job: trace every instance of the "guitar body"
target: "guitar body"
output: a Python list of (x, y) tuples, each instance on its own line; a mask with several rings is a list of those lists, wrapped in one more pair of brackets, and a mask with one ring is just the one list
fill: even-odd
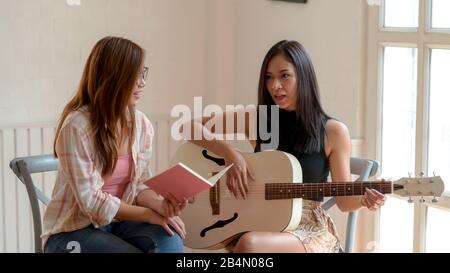
[[(263, 152), (243, 155), (254, 174), (256, 181), (249, 181), (249, 192), (244, 201), (241, 197), (237, 200), (226, 187), (226, 177), (222, 178), (214, 187), (195, 196), (183, 211), (181, 216), (186, 226), (187, 235), (184, 243), (187, 247), (195, 249), (214, 249), (221, 248), (238, 236), (245, 232), (252, 231), (278, 231), (293, 230), (300, 224), (302, 209), (302, 198), (275, 200), (265, 200), (264, 183), (293, 183), (302, 181), (302, 171), (298, 160), (290, 154), (278, 151), (265, 151)], [(181, 162), (207, 179), (225, 167), (223, 159), (201, 147), (191, 143), (185, 143), (178, 149), (172, 161), (173, 164)]]

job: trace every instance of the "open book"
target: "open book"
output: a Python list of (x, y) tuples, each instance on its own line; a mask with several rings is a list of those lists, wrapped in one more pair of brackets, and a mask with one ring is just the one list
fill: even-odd
[(164, 196), (168, 192), (172, 194), (180, 203), (184, 198), (189, 199), (201, 192), (214, 186), (224, 175), (231, 167), (233, 164), (229, 165), (213, 176), (207, 179), (203, 177), (182, 163), (179, 163), (163, 172), (151, 178), (144, 182), (149, 188)]

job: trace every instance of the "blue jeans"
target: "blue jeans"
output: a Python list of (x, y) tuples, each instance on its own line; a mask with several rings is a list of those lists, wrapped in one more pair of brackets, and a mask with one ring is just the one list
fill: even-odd
[(96, 228), (91, 225), (85, 228), (76, 231), (59, 233), (51, 236), (46, 243), (45, 250), (46, 253), (67, 253), (71, 252), (92, 253), (183, 253), (183, 242), (180, 236), (174, 231), (174, 235), (170, 236), (160, 225), (155, 225), (146, 223), (129, 221), (113, 222), (108, 225)]

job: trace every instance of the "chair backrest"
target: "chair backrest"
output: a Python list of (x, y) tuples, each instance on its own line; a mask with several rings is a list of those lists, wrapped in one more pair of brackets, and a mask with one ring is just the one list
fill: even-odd
[[(374, 160), (352, 157), (350, 165), (351, 174), (358, 175), (357, 179), (354, 181), (366, 181), (377, 173), (379, 166), (379, 162)], [(356, 229), (357, 211), (349, 212), (347, 220), (346, 234), (345, 243), (345, 248), (344, 252), (349, 253), (353, 251), (355, 233)], [(332, 207), (336, 204), (336, 198), (334, 197), (326, 201), (322, 206), (326, 211)]]
[(21, 157), (13, 159), (10, 163), (10, 167), (21, 182), (25, 185), (31, 206), (33, 220), (35, 247), (35, 252), (39, 253), (42, 252), (42, 242), (40, 237), (42, 230), (41, 216), (39, 206), (39, 200), (45, 205), (48, 205), (50, 199), (39, 189), (35, 186), (31, 176), (31, 174), (52, 171), (56, 171), (58, 168), (58, 159), (54, 158), (53, 155), (39, 155), (37, 156)]

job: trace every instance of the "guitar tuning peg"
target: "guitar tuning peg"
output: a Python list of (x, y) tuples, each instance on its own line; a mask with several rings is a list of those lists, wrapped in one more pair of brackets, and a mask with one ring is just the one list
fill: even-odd
[(437, 203), (438, 201), (436, 197), (437, 196), (433, 196), (433, 197), (432, 201), (431, 199), (432, 203)]
[(424, 176), (424, 172), (422, 170), (420, 173), (420, 177), (423, 177)]
[(424, 196), (422, 196), (419, 201), (421, 203), (425, 203), (425, 199), (422, 197)]
[(410, 195), (407, 201), (409, 203), (413, 203), (413, 201)]

